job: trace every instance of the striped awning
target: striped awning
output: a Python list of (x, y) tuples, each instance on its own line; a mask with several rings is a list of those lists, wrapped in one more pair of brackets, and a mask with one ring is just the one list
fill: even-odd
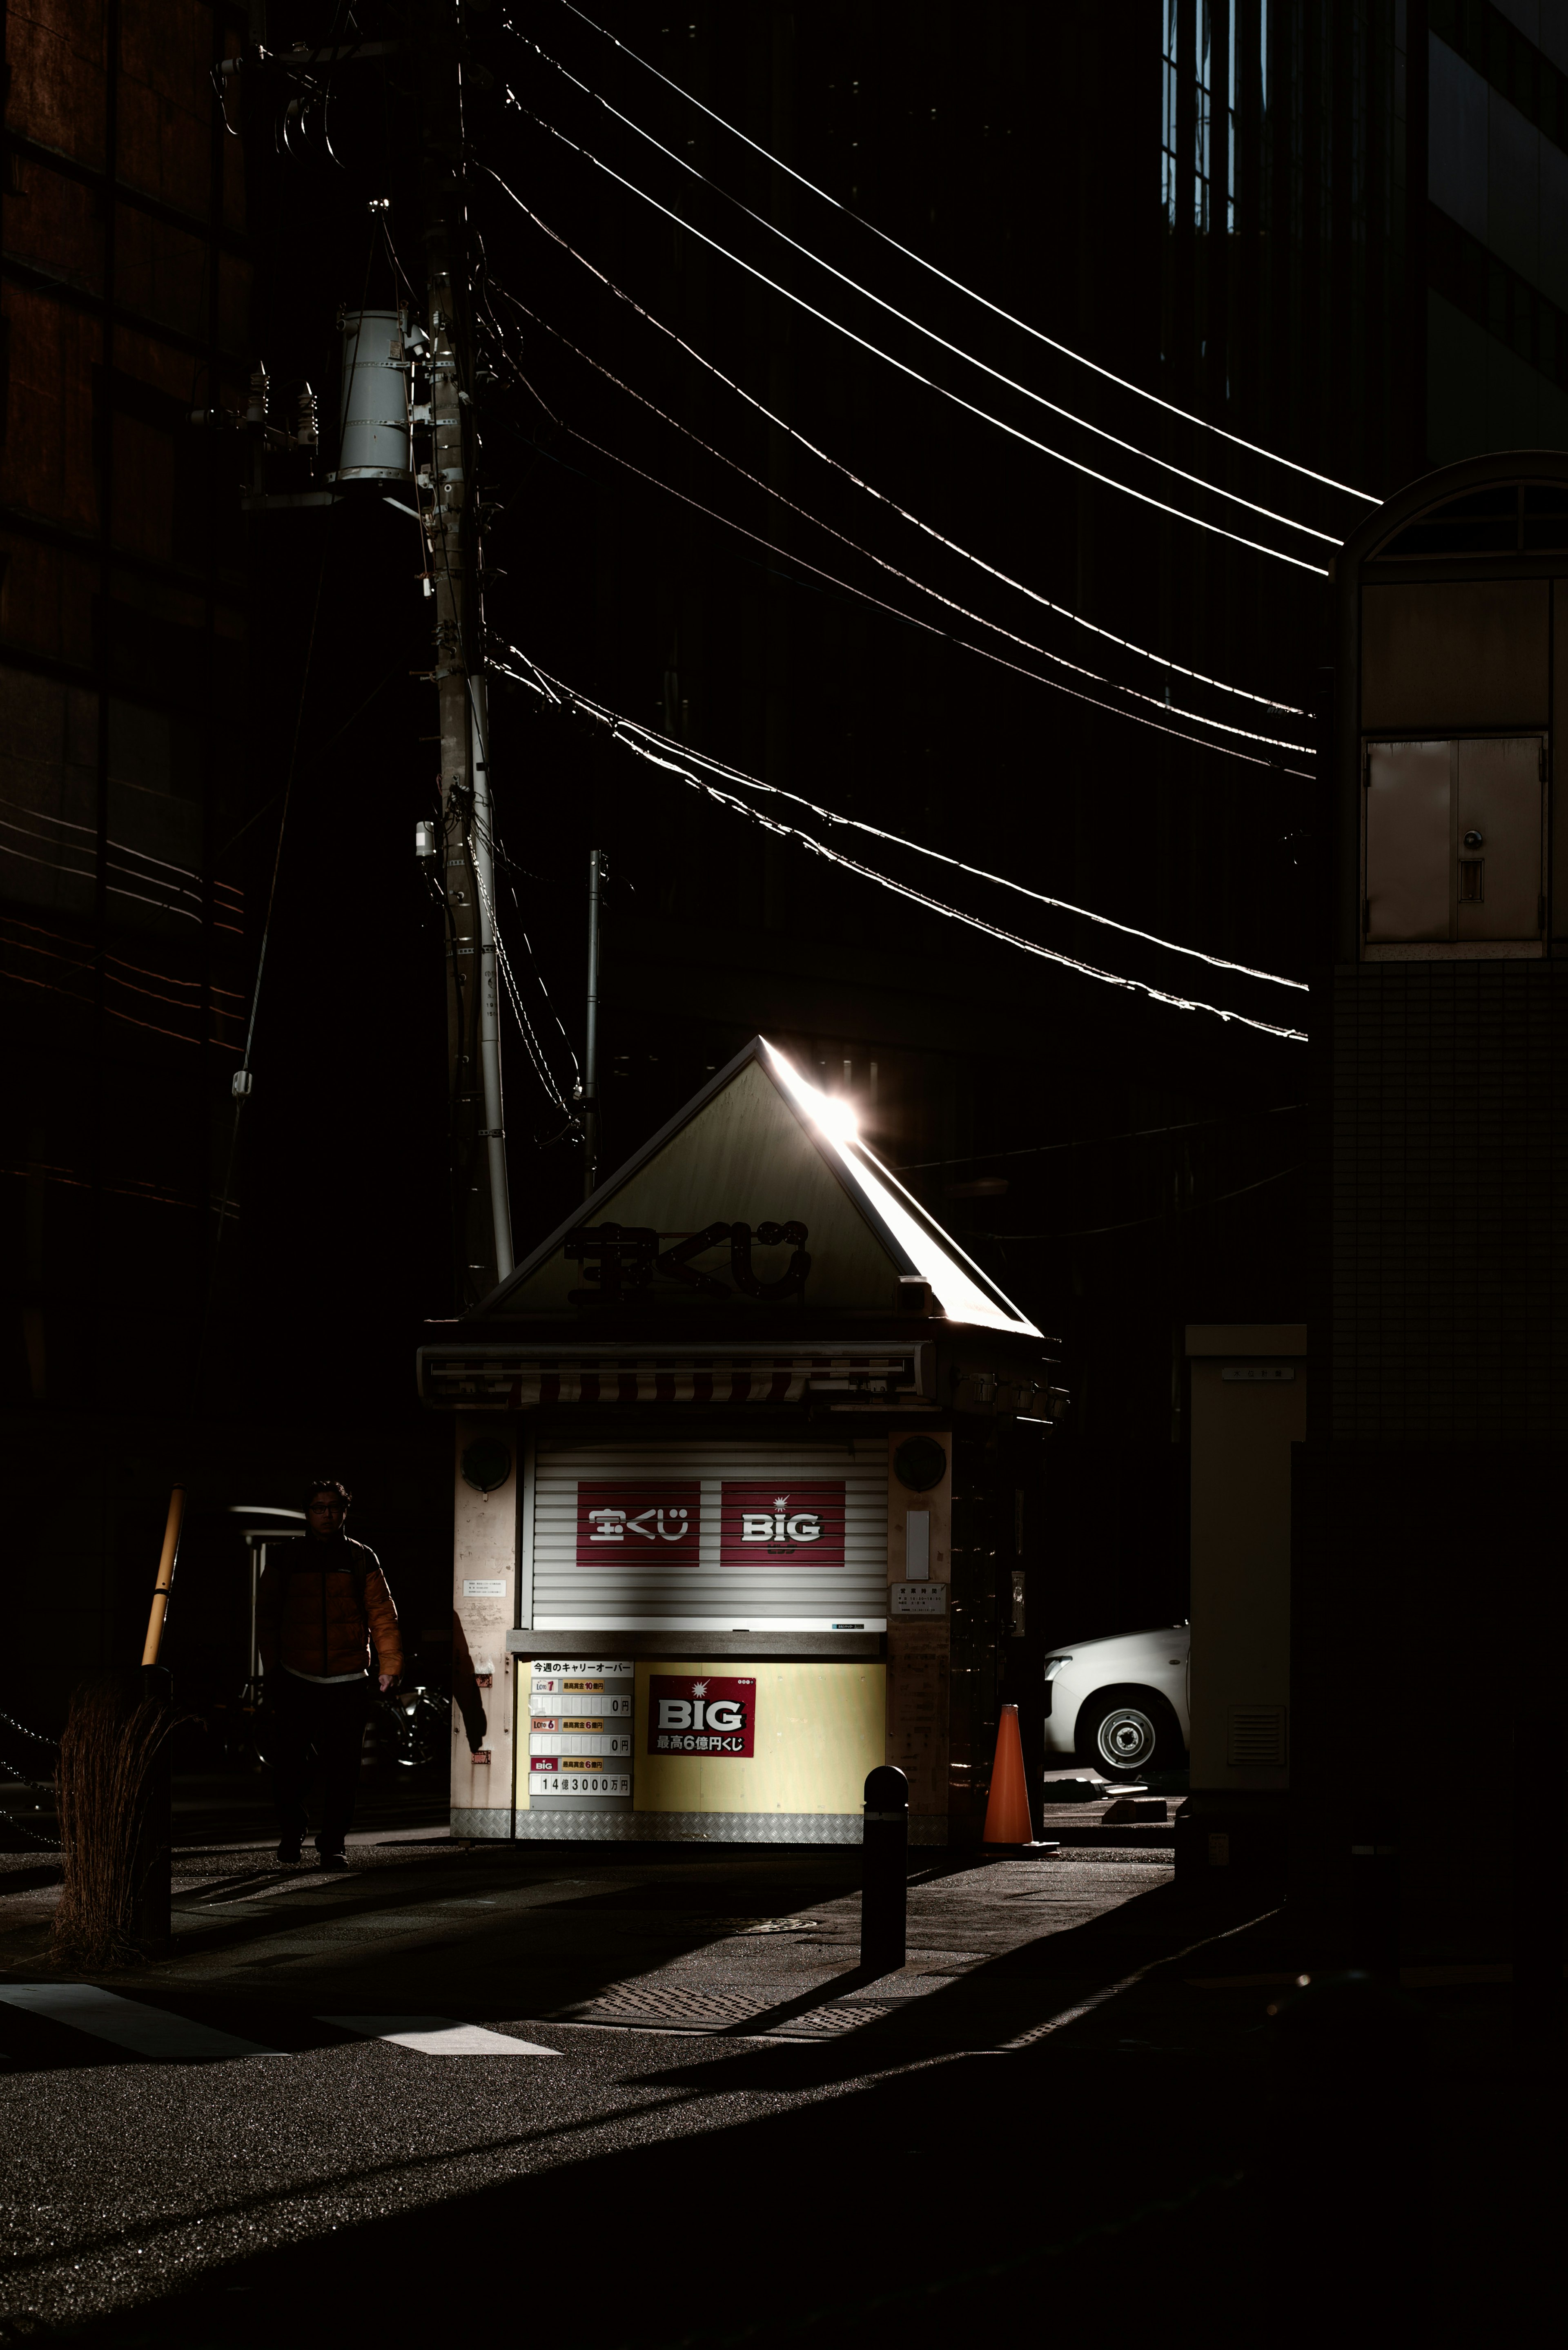
[(466, 1350), (429, 1347), (420, 1351), (420, 1390), (425, 1401), (461, 1408), (516, 1410), (554, 1405), (694, 1404), (707, 1406), (794, 1403), (815, 1391), (844, 1399), (888, 1400), (916, 1385), (913, 1350), (888, 1355), (755, 1353), (746, 1357), (637, 1358), (590, 1354), (525, 1357), (516, 1348)]

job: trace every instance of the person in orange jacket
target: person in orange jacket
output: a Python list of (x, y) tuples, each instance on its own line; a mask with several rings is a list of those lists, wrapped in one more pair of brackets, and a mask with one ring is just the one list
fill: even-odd
[(314, 1758), (319, 1770), (321, 1819), (315, 1845), (323, 1869), (346, 1869), (345, 1841), (351, 1824), (369, 1690), (372, 1648), (379, 1690), (385, 1694), (401, 1672), (403, 1656), (396, 1607), (375, 1555), (343, 1531), (352, 1495), (340, 1481), (315, 1480), (308, 1490), (306, 1541), (275, 1545), (262, 1579), (258, 1607), (258, 1635), (271, 1725), (275, 1797), (280, 1826), (279, 1861), (297, 1865), (307, 1824), (306, 1800)]

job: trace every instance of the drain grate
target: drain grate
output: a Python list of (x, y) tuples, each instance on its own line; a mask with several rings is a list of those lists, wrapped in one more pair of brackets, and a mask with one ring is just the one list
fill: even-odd
[(867, 2001), (846, 2001), (810, 2012), (792, 2021), (780, 2029), (791, 2036), (810, 2033), (830, 2036), (854, 2030), (898, 2012), (907, 2002), (880, 2002)]
[[(722, 2030), (755, 2022), (777, 2003), (742, 1991), (691, 1989), (675, 1985), (625, 1986), (589, 2001), (554, 2012), (556, 2020), (628, 2025), (637, 2023), (689, 2030)], [(835, 2036), (898, 2013), (909, 2004), (909, 1999), (876, 2000), (837, 2000), (792, 2017), (772, 2028), (784, 2037)]]
[(750, 2021), (765, 2010), (753, 1995), (716, 1991), (693, 1991), (676, 1986), (660, 1986), (645, 1989), (624, 1988), (558, 2012), (564, 2019), (603, 2022), (648, 2022), (692, 2027), (721, 2026)]

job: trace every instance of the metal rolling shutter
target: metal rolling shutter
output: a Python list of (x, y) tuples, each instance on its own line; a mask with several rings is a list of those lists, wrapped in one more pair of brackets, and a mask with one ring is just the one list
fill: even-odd
[[(788, 1445), (744, 1440), (729, 1443), (623, 1442), (608, 1446), (538, 1447), (535, 1466), (532, 1574), (534, 1628), (547, 1630), (680, 1627), (723, 1629), (884, 1629), (887, 1607), (887, 1468), (881, 1446), (853, 1452), (845, 1444)], [(790, 1486), (843, 1483), (845, 1491), (845, 1566), (751, 1565), (725, 1568), (720, 1562), (720, 1488), (727, 1482)], [(701, 1489), (701, 1531), (697, 1566), (679, 1568), (656, 1556), (641, 1566), (620, 1559), (584, 1567), (576, 1565), (577, 1483), (617, 1480), (697, 1482)]]

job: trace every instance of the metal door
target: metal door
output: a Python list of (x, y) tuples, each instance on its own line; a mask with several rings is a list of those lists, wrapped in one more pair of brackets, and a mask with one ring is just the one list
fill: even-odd
[(1522, 941), (1538, 938), (1542, 927), (1542, 801), (1543, 746), (1540, 736), (1462, 739), (1457, 744), (1457, 938), (1466, 940)]
[(1366, 779), (1366, 935), (1372, 943), (1447, 941), (1452, 937), (1451, 741), (1444, 740), (1375, 743), (1367, 748)]
[(1365, 764), (1364, 931), (1369, 946), (1494, 943), (1505, 949), (1540, 941), (1544, 928), (1545, 741), (1540, 733), (1368, 743)]

